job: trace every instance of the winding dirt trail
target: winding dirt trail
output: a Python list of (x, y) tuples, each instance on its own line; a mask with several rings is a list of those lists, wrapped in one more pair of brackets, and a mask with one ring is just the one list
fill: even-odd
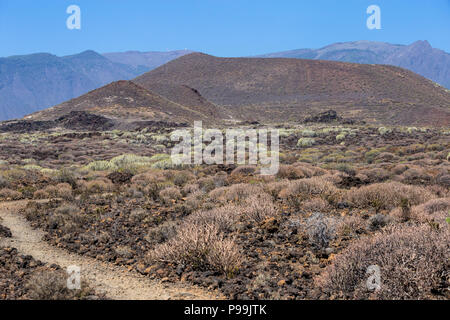
[(50, 264), (54, 263), (64, 268), (74, 264), (80, 267), (82, 278), (88, 281), (95, 290), (100, 293), (105, 293), (108, 298), (123, 300), (182, 300), (186, 299), (193, 300), (222, 299), (218, 292), (209, 292), (204, 289), (182, 284), (162, 283), (139, 274), (134, 271), (128, 271), (126, 268), (79, 255), (53, 246), (42, 240), (44, 231), (33, 229), (25, 219), (18, 214), (18, 210), (26, 205), (29, 200), (20, 200), (22, 201), (6, 202), (0, 203), (0, 223), (10, 229), (12, 233), (12, 238), (0, 238), (0, 245), (16, 248), (22, 254), (32, 256), (36, 259)]

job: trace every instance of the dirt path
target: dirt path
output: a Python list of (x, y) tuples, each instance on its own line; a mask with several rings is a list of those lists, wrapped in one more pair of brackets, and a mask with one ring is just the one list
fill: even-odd
[(0, 223), (10, 229), (12, 233), (12, 238), (0, 238), (0, 245), (14, 247), (22, 254), (29, 255), (42, 262), (59, 264), (63, 269), (73, 264), (81, 267), (82, 278), (88, 281), (97, 292), (105, 293), (108, 298), (126, 300), (146, 300), (189, 299), (200, 300), (221, 298), (219, 294), (195, 287), (181, 284), (162, 283), (121, 267), (66, 251), (55, 247), (42, 240), (44, 231), (33, 229), (25, 219), (18, 214), (18, 210), (26, 205), (27, 200), (0, 203)]

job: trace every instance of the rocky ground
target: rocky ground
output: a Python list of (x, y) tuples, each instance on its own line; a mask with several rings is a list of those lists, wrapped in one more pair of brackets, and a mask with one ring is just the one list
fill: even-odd
[[(135, 131), (69, 132), (3, 135), (1, 148), (0, 197), (3, 201), (28, 199), (17, 214), (42, 233), (43, 239), (53, 248), (135, 273), (141, 278), (171, 285), (201, 286), (203, 290), (234, 299), (316, 299), (393, 298), (387, 291), (375, 296), (357, 287), (364, 281), (366, 264), (381, 264), (384, 271), (394, 275), (398, 269), (392, 261), (405, 258), (409, 263), (402, 272), (411, 276), (410, 290), (396, 291), (405, 280), (400, 277), (384, 285), (399, 298), (449, 299), (449, 267), (442, 258), (449, 254), (447, 214), (450, 209), (449, 133), (444, 129), (429, 128), (375, 127), (336, 123), (332, 124), (282, 127), (280, 158), (282, 164), (276, 176), (262, 177), (255, 166), (223, 166), (175, 167), (164, 153), (172, 147), (166, 127)], [(22, 282), (16, 275), (22, 271), (15, 262), (25, 258), (10, 248), (4, 248), (6, 281), (15, 290), (6, 299), (27, 298), (26, 276)], [(389, 246), (382, 239), (398, 242), (399, 250), (377, 258), (366, 248)], [(414, 270), (407, 266), (419, 264), (421, 260), (430, 262), (429, 269), (439, 276), (424, 276), (426, 270)], [(346, 270), (344, 261), (352, 261), (355, 255), (363, 257), (364, 265)], [(46, 267), (35, 262), (36, 267), (25, 267), (29, 274)], [(11, 237), (9, 228), (0, 226), (0, 236)], [(181, 298), (176, 289), (169, 297)], [(24, 141), (33, 152), (26, 155), (26, 147)], [(337, 285), (338, 278), (350, 282)], [(187, 248), (180, 253), (177, 248)]]

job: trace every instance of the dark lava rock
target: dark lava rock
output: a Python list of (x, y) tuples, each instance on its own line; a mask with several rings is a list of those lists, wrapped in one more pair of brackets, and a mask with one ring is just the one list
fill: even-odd
[(327, 123), (341, 120), (342, 118), (338, 116), (336, 111), (332, 110), (327, 110), (329, 111), (322, 112), (316, 115), (307, 117), (304, 120), (305, 124), (307, 122)]
[(56, 120), (56, 123), (68, 129), (77, 130), (106, 130), (110, 129), (116, 125), (114, 121), (105, 117), (99, 115), (93, 114), (83, 111), (74, 111), (62, 116)]
[(128, 183), (131, 179), (133, 176), (133, 174), (131, 172), (127, 171), (116, 171), (111, 173), (106, 177), (109, 179), (115, 184), (121, 184)]
[(5, 227), (1, 225), (0, 226), (0, 237), (3, 237), (8, 238), (12, 237), (12, 234), (9, 228)]

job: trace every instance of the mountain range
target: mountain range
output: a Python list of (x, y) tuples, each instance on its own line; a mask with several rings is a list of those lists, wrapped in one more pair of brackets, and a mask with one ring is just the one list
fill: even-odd
[[(450, 94), (448, 90), (413, 72), (399, 67), (384, 65), (361, 64), (333, 61), (285, 58), (221, 58), (199, 53), (192, 53), (171, 61), (130, 81), (115, 82), (53, 107), (25, 117), (27, 121), (43, 121), (56, 120), (74, 112), (83, 112), (111, 119), (115, 124), (140, 121), (159, 121), (191, 123), (196, 119), (210, 123), (227, 122), (248, 122), (279, 123), (304, 121), (308, 115), (316, 114), (332, 109), (346, 119), (376, 124), (445, 126), (450, 124)], [(72, 114), (70, 122), (74, 122)]]
[[(75, 55), (59, 57), (46, 53), (0, 58), (0, 120), (16, 118), (65, 102), (118, 80), (129, 80), (161, 66), (159, 73), (167, 68), (166, 64), (174, 60), (179, 64), (184, 61), (182, 57), (192, 56), (189, 50), (166, 52), (142, 52), (134, 51), (99, 54), (93, 51), (86, 51)], [(432, 48), (427, 41), (418, 41), (408, 46), (366, 41), (338, 43), (317, 50), (303, 49), (268, 54), (258, 57), (250, 57), (262, 61), (258, 58), (291, 58), (353, 62), (367, 64), (384, 64), (397, 65), (413, 71), (450, 88), (450, 55), (444, 51)], [(135, 82), (142, 87), (183, 106), (192, 107), (203, 106), (208, 113), (214, 108), (210, 105), (230, 104), (230, 100), (240, 100), (244, 103), (257, 103), (261, 101), (266, 105), (272, 98), (277, 103), (291, 101), (286, 91), (280, 88), (280, 98), (275, 98), (269, 92), (252, 96), (253, 92), (233, 92), (237, 96), (230, 96), (230, 91), (221, 96), (220, 92), (230, 90), (230, 82), (234, 81), (238, 70), (228, 71), (224, 69), (220, 72), (234, 74), (228, 79), (222, 77), (225, 83), (214, 88), (189, 81), (151, 81), (147, 84), (141, 83), (143, 78), (138, 78)], [(323, 79), (323, 85), (333, 87), (338, 78)], [(256, 67), (267, 72), (273, 72), (264, 67), (272, 59), (266, 59)], [(218, 74), (209, 74), (203, 73), (213, 83), (222, 76)], [(354, 99), (346, 100), (350, 94), (347, 91), (347, 98), (338, 95), (332, 98), (337, 101), (354, 101)], [(202, 57), (203, 62), (209, 61), (211, 56), (194, 54), (194, 57)], [(304, 77), (308, 78), (308, 71), (299, 70), (298, 78)], [(227, 117), (239, 118), (237, 109), (232, 109), (235, 117), (227, 111)], [(283, 74), (276, 74), (280, 78), (276, 85), (283, 87)], [(338, 75), (336, 72), (323, 70), (323, 74)], [(192, 70), (194, 75), (207, 66), (201, 65), (199, 70)], [(256, 80), (252, 80), (244, 85), (253, 86)], [(273, 78), (272, 74), (255, 73)], [(224, 109), (218, 108), (217, 112), (224, 115)], [(361, 98), (367, 94), (359, 92)], [(249, 72), (257, 72), (250, 67)], [(267, 88), (271, 92), (275, 88)], [(292, 74), (286, 74), (293, 79)], [(207, 72), (214, 72), (214, 68)], [(307, 99), (303, 95), (301, 100)], [(262, 99), (265, 94), (267, 98)]]

